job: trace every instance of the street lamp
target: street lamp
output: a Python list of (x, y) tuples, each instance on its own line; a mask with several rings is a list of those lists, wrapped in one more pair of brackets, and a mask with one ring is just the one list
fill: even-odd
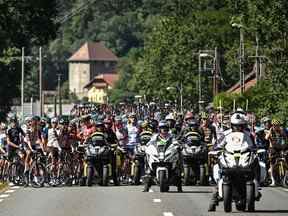
[(201, 50), (199, 51), (198, 64), (198, 96), (199, 110), (200, 112), (203, 108), (204, 101), (202, 99), (202, 94), (201, 77), (202, 68), (201, 65), (201, 58), (211, 58), (215, 59), (215, 57), (214, 56), (209, 54), (210, 53), (215, 52), (211, 50)]
[(180, 110), (182, 114), (183, 110), (183, 85), (181, 81), (180, 86), (179, 88), (179, 86), (173, 87), (170, 86), (166, 88), (169, 92), (170, 90), (175, 89), (179, 92), (180, 96)]
[(244, 64), (244, 60), (245, 56), (244, 51), (244, 36), (243, 32), (244, 26), (242, 24), (236, 23), (231, 23), (232, 27), (238, 28), (240, 33), (240, 50), (239, 56), (240, 66), (239, 70), (240, 80), (240, 90), (241, 94), (243, 94), (245, 89), (245, 79)]

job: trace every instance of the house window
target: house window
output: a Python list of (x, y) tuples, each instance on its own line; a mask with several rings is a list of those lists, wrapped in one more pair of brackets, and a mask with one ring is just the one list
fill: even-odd
[(108, 61), (106, 61), (104, 62), (105, 68), (109, 68), (110, 66), (110, 62)]

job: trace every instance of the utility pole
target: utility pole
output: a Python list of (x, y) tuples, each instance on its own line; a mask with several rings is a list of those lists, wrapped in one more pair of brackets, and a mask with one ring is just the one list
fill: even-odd
[(62, 114), (62, 105), (61, 90), (61, 78), (62, 74), (57, 74), (58, 78), (58, 92), (59, 106), (59, 116), (63, 115)]
[(244, 27), (240, 26), (240, 89), (241, 94), (243, 94), (245, 90), (245, 80), (244, 63), (245, 59), (244, 46), (244, 39), (243, 28)]
[(198, 62), (198, 95), (199, 111), (203, 110), (202, 109), (202, 104), (201, 106), (202, 96), (201, 81), (201, 54), (199, 51)]
[(40, 47), (39, 50), (39, 91), (40, 107), (40, 116), (43, 116), (43, 102), (42, 98), (43, 100), (42, 87), (42, 79), (43, 81), (42, 76), (42, 47)]
[(214, 98), (218, 93), (219, 89), (219, 77), (220, 79), (219, 72), (219, 68), (218, 55), (218, 51), (216, 46), (215, 51), (214, 66), (213, 81), (213, 94)]
[(22, 47), (22, 55), (21, 64), (22, 62), (21, 67), (21, 115), (23, 121), (24, 119), (24, 69), (25, 71), (24, 67), (25, 63), (24, 61), (25, 61), (24, 47)]

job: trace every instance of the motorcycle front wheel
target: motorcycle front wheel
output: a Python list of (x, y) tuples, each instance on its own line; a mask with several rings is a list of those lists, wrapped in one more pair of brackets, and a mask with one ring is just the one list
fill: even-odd
[(246, 187), (246, 199), (247, 211), (250, 212), (254, 212), (255, 210), (255, 188), (254, 184), (247, 184)]
[(169, 185), (167, 188), (167, 181), (166, 174), (164, 170), (160, 170), (159, 173), (159, 178), (160, 192), (167, 192), (169, 189)]
[(232, 188), (230, 184), (223, 184), (223, 190), (222, 188), (223, 192), (223, 197), (224, 211), (227, 212), (231, 212), (232, 210)]

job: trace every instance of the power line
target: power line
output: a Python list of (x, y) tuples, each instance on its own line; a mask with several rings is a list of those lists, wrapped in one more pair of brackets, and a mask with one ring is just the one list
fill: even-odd
[(61, 17), (56, 19), (55, 22), (58, 23), (62, 24), (66, 22), (69, 19), (86, 9), (88, 9), (86, 8), (97, 1), (95, 0), (88, 0), (88, 2), (86, 3), (84, 3), (77, 8), (72, 10), (72, 11)]

